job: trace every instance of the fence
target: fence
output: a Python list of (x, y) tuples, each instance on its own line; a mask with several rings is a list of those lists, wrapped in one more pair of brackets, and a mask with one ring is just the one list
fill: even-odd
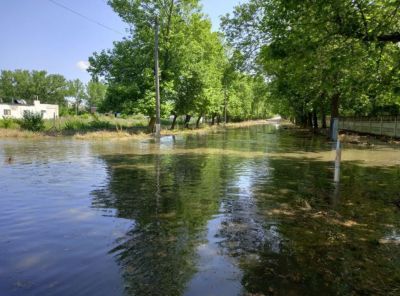
[(339, 129), (344, 130), (371, 134), (375, 135), (379, 135), (393, 137), (400, 137), (400, 118), (387, 116), (387, 117), (372, 118), (368, 117), (360, 117), (354, 118), (348, 117), (344, 118), (340, 118), (339, 123)]

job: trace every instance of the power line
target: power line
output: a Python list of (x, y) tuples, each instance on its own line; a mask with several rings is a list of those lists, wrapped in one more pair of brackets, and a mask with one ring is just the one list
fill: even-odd
[(57, 6), (62, 8), (72, 13), (81, 17), (88, 21), (98, 25), (108, 30), (121, 35), (125, 35), (123, 33), (102, 23), (101, 23), (96, 20), (86, 16), (81, 13), (62, 4), (54, 0), (47, 0)]

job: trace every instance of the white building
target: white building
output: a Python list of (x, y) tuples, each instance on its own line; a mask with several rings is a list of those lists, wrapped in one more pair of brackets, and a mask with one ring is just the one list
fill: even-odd
[(0, 119), (3, 117), (9, 117), (18, 119), (23, 118), (24, 112), (42, 113), (43, 119), (52, 119), (59, 116), (59, 109), (58, 105), (48, 104), (41, 104), (39, 100), (35, 100), (33, 105), (21, 104), (10, 104), (0, 103)]

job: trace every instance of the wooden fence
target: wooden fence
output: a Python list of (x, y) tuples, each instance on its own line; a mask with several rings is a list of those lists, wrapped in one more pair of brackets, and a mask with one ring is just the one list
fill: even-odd
[(364, 117), (357, 117), (355, 118), (351, 117), (339, 118), (339, 130), (345, 130), (376, 135), (380, 135), (392, 137), (400, 137), (400, 118), (387, 116), (389, 117), (380, 117), (376, 118)]

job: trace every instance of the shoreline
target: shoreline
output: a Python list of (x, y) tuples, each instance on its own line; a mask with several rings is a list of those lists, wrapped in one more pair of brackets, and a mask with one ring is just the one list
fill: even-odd
[[(112, 139), (120, 140), (124, 139), (131, 140), (141, 140), (154, 138), (153, 134), (142, 131), (128, 132), (130, 131), (118, 130), (112, 131), (108, 130), (104, 130), (85, 132), (75, 132), (77, 133), (54, 131), (34, 132), (17, 129), (10, 129), (0, 128), (0, 139), (35, 139), (58, 138), (67, 138), (81, 140), (114, 140)], [(254, 120), (252, 121), (247, 121), (235, 123), (230, 123), (211, 126), (205, 125), (199, 128), (179, 129), (172, 130), (166, 129), (162, 129), (161, 133), (161, 137), (179, 135), (183, 135), (206, 134), (222, 130), (244, 128), (259, 125), (263, 125), (274, 124), (280, 121), (275, 120)]]

